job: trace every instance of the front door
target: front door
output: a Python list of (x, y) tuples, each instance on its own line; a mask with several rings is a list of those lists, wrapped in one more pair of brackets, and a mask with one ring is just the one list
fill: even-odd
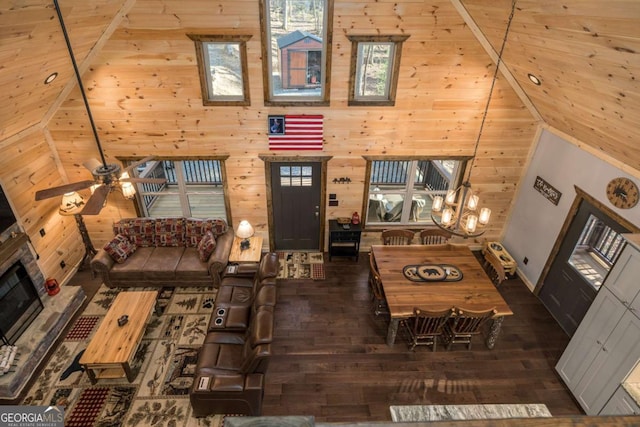
[(611, 266), (616, 259), (623, 246), (623, 240), (620, 234), (629, 231), (586, 200), (582, 200), (561, 244), (539, 294), (540, 299), (568, 335), (572, 336), (594, 299)]
[(270, 163), (272, 209), (274, 245), (274, 250), (320, 250), (321, 190), (322, 162), (274, 162)]

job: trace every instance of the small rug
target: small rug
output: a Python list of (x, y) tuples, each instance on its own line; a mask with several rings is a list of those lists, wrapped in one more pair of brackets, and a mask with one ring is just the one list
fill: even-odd
[(323, 280), (325, 277), (324, 271), (323, 256), (322, 252), (278, 252), (280, 269), (277, 277), (281, 279), (302, 279)]
[(192, 416), (188, 393), (191, 386), (199, 348), (203, 342), (217, 291), (212, 288), (173, 288), (153, 289), (159, 291), (156, 310), (149, 320), (144, 335), (133, 359), (131, 368), (136, 377), (132, 384), (125, 379), (101, 379), (93, 386), (78, 361), (118, 292), (143, 289), (111, 289), (103, 285), (71, 328), (64, 340), (60, 343), (22, 402), (23, 405), (61, 405), (65, 407), (65, 426), (101, 427), (120, 426), (195, 427), (200, 426), (221, 427), (225, 415), (221, 414), (198, 418)]

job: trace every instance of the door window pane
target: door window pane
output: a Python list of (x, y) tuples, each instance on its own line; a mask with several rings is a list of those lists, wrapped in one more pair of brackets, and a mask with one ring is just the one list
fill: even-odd
[(619, 256), (624, 246), (622, 236), (608, 226), (602, 221), (594, 215), (590, 215), (569, 259), (569, 264), (591, 284), (594, 288), (599, 289), (608, 272)]

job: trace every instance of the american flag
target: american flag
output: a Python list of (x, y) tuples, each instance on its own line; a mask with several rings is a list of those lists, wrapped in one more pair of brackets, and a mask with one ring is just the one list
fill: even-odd
[(269, 134), (269, 150), (322, 150), (323, 146), (323, 115), (285, 115), (284, 134)]

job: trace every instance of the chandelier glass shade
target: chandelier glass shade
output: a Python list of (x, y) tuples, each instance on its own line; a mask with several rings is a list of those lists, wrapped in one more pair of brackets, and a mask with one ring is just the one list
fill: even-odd
[(448, 191), (446, 196), (436, 196), (433, 200), (431, 218), (436, 225), (446, 231), (458, 236), (466, 238), (479, 236), (485, 232), (484, 227), (488, 224), (492, 210), (486, 207), (479, 209), (479, 196), (474, 193), (469, 182), (465, 181), (462, 185), (455, 190)]

